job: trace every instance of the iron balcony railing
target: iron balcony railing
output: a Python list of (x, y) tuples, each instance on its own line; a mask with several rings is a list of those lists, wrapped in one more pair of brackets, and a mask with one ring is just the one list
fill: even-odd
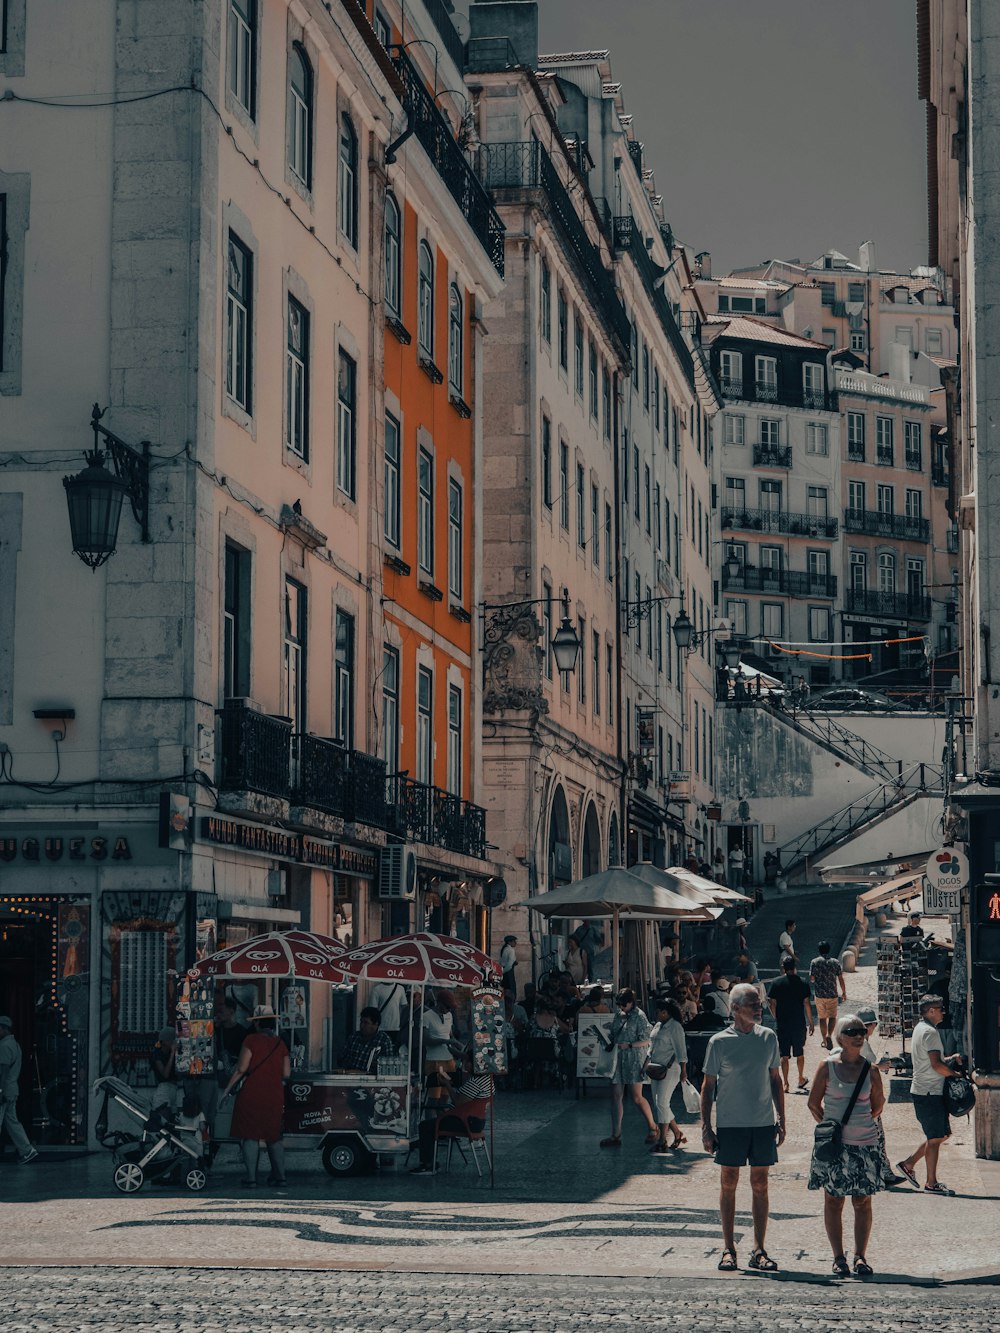
[(924, 595), (861, 589), (849, 589), (847, 593), (846, 608), (848, 612), (909, 621), (928, 621), (931, 617), (931, 599)]
[(220, 719), (220, 764), (219, 787), (229, 790), (251, 791), (280, 798), (289, 798), (291, 791), (291, 755), (292, 725), (289, 719), (269, 715), (255, 710), (243, 700), (231, 699), (218, 712)]
[(466, 159), (454, 136), (450, 124), (427, 89), (416, 67), (402, 48), (394, 45), (390, 50), (391, 59), (404, 85), (404, 101), (409, 121), (415, 135), (426, 151), (440, 177), (457, 204), (500, 276), (504, 276), (504, 226), (480, 180)]
[(849, 508), (845, 510), (844, 525), (847, 532), (865, 535), (926, 542), (930, 540), (930, 526), (929, 519), (853, 508)]
[(734, 506), (723, 506), (721, 513), (722, 529), (758, 530), (764, 532), (836, 539), (839, 531), (839, 522), (836, 518), (820, 517), (806, 513), (764, 509), (751, 509)]
[(722, 586), (724, 591), (738, 591), (768, 593), (772, 592), (805, 597), (835, 597), (837, 593), (837, 576), (828, 574), (815, 574), (807, 571), (747, 566), (742, 566), (737, 574), (729, 574), (723, 564)]
[(789, 385), (771, 381), (753, 381), (742, 377), (720, 376), (719, 381), (722, 396), (729, 399), (827, 411), (836, 411), (836, 395), (832, 392), (824, 390), (803, 391), (802, 385), (794, 381)]
[(894, 447), (891, 445), (878, 444), (876, 448), (876, 462), (880, 465), (889, 467), (894, 466)]
[(792, 467), (792, 446), (758, 443), (753, 445), (753, 461), (755, 466), (788, 468)]
[(849, 461), (865, 462), (865, 443), (849, 442), (847, 448), (847, 457)]
[(387, 780), (396, 832), (411, 841), (442, 847), (455, 852), (481, 859), (486, 859), (485, 809), (452, 793), (417, 781), (398, 773)]
[(655, 264), (647, 248), (642, 231), (632, 216), (615, 216), (613, 224), (613, 236), (615, 249), (629, 252), (635, 264), (665, 332), (685, 375), (693, 387), (694, 381), (694, 362), (692, 353), (685, 342), (672, 310), (661, 285), (657, 285), (663, 274), (663, 270)]
[(461, 73), (463, 69), (465, 56), (462, 40), (445, 5), (442, 0), (423, 0), (426, 9), (445, 48)]
[(386, 799), (386, 770), (384, 761), (377, 757), (350, 749), (335, 740), (309, 735), (301, 735), (296, 738), (298, 746), (298, 781), (294, 796), (298, 802), (354, 822), (359, 821), (381, 828), (391, 827)]
[(485, 72), (497, 72), (517, 68), (519, 64), (516, 50), (507, 37), (472, 37), (466, 44), (466, 73)]
[(907, 470), (919, 472), (923, 471), (922, 456), (920, 452), (913, 452), (907, 451), (904, 455), (904, 463)]
[(948, 470), (944, 467), (936, 464), (932, 466), (931, 475), (931, 480), (933, 485), (941, 487), (949, 487), (949, 477)]
[(569, 194), (548, 154), (537, 140), (521, 142), (504, 142), (481, 144), (477, 154), (477, 167), (480, 180), (489, 191), (536, 189), (547, 197), (551, 212), (590, 287), (598, 306), (625, 350), (630, 346), (630, 326), (627, 315), (615, 288), (613, 277), (605, 266), (600, 249), (590, 238)]

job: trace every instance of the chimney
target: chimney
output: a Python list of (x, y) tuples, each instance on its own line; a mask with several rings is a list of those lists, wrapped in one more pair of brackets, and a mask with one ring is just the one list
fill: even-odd
[(708, 279), (712, 278), (712, 264), (711, 253), (706, 250), (696, 254), (695, 259), (698, 277)]
[(470, 40), (485, 39), (506, 39), (512, 49), (517, 63), (534, 70), (538, 67), (538, 0), (475, 0), (469, 10)]
[(905, 344), (893, 343), (889, 347), (889, 374), (892, 379), (905, 383), (910, 382), (910, 350)]
[(860, 246), (858, 259), (859, 267), (866, 272), (871, 273), (876, 271), (876, 264), (875, 245), (873, 241), (867, 241)]

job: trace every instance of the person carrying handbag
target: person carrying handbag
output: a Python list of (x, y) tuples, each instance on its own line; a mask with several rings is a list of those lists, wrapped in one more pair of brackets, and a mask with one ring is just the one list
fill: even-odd
[[(644, 1070), (650, 1080), (654, 1112), (658, 1133), (658, 1140), (651, 1149), (652, 1154), (665, 1154), (688, 1141), (675, 1120), (671, 1107), (672, 1095), (679, 1082), (687, 1078), (687, 1057), (686, 1040), (677, 1004), (669, 997), (661, 996), (655, 1000), (656, 1023), (650, 1035), (650, 1054)], [(667, 1140), (668, 1129), (673, 1136), (672, 1141)]]
[(817, 1125), (808, 1184), (810, 1190), (824, 1190), (824, 1224), (833, 1252), (833, 1275), (847, 1277), (852, 1273), (843, 1249), (843, 1213), (846, 1198), (851, 1197), (854, 1213), (854, 1275), (861, 1277), (871, 1277), (873, 1270), (866, 1257), (873, 1224), (871, 1196), (887, 1187), (883, 1178), (882, 1151), (876, 1121), (886, 1103), (880, 1072), (861, 1055), (867, 1035), (865, 1023), (855, 1014), (843, 1014), (836, 1025), (835, 1035), (841, 1050), (823, 1061), (816, 1073), (807, 1105)]

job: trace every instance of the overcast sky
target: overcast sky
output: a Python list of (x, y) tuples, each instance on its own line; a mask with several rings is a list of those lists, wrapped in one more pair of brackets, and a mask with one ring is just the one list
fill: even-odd
[(674, 231), (697, 250), (710, 249), (716, 273), (771, 257), (812, 259), (831, 247), (855, 258), (860, 243), (874, 239), (878, 267), (908, 269), (927, 262), (924, 107), (916, 98), (915, 5), (910, 0), (539, 0), (542, 53), (609, 48), (613, 77), (623, 83), (623, 94)]

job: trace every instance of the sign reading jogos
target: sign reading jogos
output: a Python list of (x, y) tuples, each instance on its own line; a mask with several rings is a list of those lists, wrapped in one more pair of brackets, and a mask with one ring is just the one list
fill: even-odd
[(945, 847), (931, 854), (925, 869), (926, 885), (924, 896), (924, 909), (926, 913), (959, 914), (961, 903), (961, 890), (968, 884), (970, 871), (968, 858), (962, 850), (956, 847)]

